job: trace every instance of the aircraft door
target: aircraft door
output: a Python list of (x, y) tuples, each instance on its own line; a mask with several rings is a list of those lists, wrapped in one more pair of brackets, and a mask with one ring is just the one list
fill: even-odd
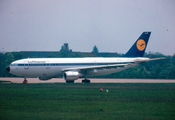
[(46, 69), (50, 69), (50, 64), (47, 60), (45, 64), (46, 64)]
[(29, 69), (29, 65), (28, 61), (24, 61), (24, 69)]
[(95, 66), (97, 64), (95, 60), (94, 63)]

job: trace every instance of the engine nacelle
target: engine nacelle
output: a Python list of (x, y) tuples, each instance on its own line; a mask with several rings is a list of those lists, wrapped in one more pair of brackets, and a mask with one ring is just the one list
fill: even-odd
[(81, 74), (77, 71), (68, 71), (63, 74), (65, 75), (63, 75), (65, 80), (68, 81), (73, 81), (77, 79), (83, 75)]

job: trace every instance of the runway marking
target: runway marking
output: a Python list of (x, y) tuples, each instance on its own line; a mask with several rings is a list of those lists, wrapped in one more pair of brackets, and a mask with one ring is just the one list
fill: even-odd
[[(91, 81), (91, 83), (175, 83), (175, 80), (163, 79), (158, 79), (160, 80), (156, 79), (90, 79)], [(64, 79), (62, 78), (54, 78), (50, 80), (44, 81), (42, 81), (37, 78), (27, 78), (29, 84), (32, 83), (66, 83)], [(11, 77), (3, 78), (1, 76), (0, 81), (8, 81), (6, 82), (10, 81), (12, 83), (22, 83), (24, 79), (22, 78), (9, 78)], [(76, 83), (81, 83), (81, 81), (83, 80), (79, 79), (74, 82)]]

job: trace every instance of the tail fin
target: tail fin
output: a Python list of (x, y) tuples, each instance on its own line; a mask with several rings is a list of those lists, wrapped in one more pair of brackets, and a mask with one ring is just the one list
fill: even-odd
[(143, 56), (145, 52), (145, 48), (146, 50), (147, 45), (151, 32), (143, 32), (141, 35), (133, 45), (124, 56), (125, 57), (143, 57)]

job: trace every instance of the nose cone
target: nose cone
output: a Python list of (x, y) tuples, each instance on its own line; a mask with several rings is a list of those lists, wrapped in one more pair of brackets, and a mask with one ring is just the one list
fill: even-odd
[(9, 65), (6, 69), (9, 73), (10, 71), (10, 67)]

